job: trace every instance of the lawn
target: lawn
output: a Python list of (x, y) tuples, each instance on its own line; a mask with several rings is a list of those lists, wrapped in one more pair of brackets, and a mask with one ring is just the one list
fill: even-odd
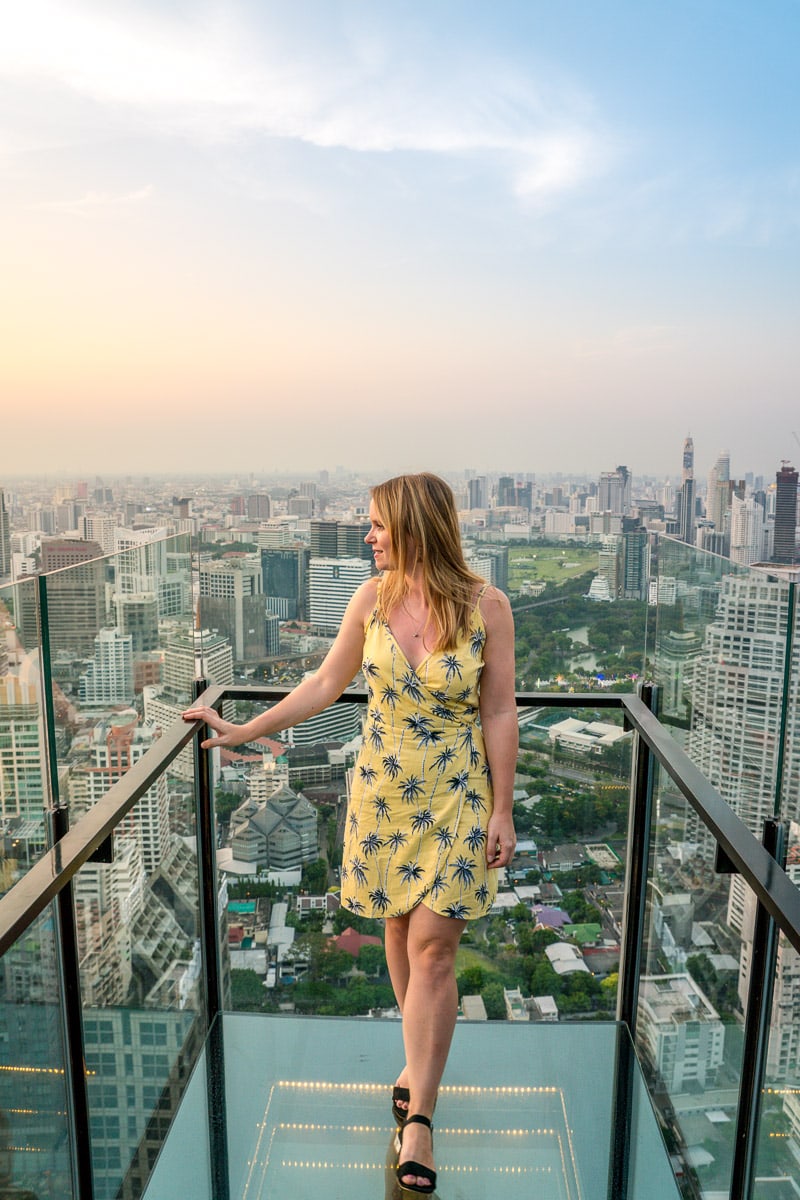
[(511, 591), (518, 591), (521, 583), (525, 579), (559, 583), (591, 570), (596, 570), (598, 563), (598, 552), (596, 548), (574, 547), (567, 549), (537, 545), (512, 546), (509, 550), (509, 587)]
[(492, 959), (471, 947), (461, 945), (457, 951), (455, 969), (457, 975), (469, 969), (478, 967), (488, 973), (497, 974), (498, 970)]

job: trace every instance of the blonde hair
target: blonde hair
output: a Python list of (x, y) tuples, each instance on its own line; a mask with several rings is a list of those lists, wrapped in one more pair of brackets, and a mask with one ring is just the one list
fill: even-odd
[(434, 650), (449, 650), (456, 646), (459, 635), (467, 631), (475, 600), (475, 590), (486, 582), (468, 568), (463, 555), (455, 500), (450, 486), (435, 474), (423, 473), (397, 476), (373, 487), (371, 495), (378, 513), (390, 536), (394, 569), (387, 572), (381, 584), (378, 602), (378, 614), (385, 621), (407, 592), (406, 577), (412, 573), (417, 564), (421, 565), (423, 593), (428, 604), (435, 633)]

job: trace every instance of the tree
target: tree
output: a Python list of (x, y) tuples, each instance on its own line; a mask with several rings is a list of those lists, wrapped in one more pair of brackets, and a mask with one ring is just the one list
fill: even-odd
[(231, 995), (232, 1005), (235, 1011), (261, 1011), (265, 1005), (265, 990), (261, 980), (255, 971), (248, 969), (232, 969), (231, 974)]
[(457, 987), (459, 998), (465, 995), (476, 995), (481, 993), (489, 978), (486, 971), (480, 966), (473, 966), (467, 968), (457, 976)]
[(321, 858), (317, 860), (303, 864), (302, 871), (301, 888), (310, 895), (320, 895), (324, 893), (327, 887), (328, 871), (327, 862)]
[(387, 974), (387, 965), (384, 945), (365, 944), (360, 949), (357, 960), (358, 968), (364, 971), (367, 976), (381, 977)]
[(488, 1020), (505, 1020), (507, 1015), (503, 985), (499, 982), (488, 982), (480, 993), (483, 999), (487, 1014)]
[(214, 805), (217, 819), (221, 821), (227, 821), (231, 815), (242, 803), (242, 796), (229, 791), (217, 790), (214, 796)]

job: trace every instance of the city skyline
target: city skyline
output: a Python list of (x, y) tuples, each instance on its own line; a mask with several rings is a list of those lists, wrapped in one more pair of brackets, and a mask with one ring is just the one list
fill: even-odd
[(0, 357), (4, 420), (0, 478), (45, 474), (298, 474), (336, 463), (378, 477), (428, 467), (450, 473), (466, 462), (484, 470), (595, 475), (623, 461), (638, 475), (676, 475), (682, 438), (692, 434), (701, 476), (725, 446), (735, 473), (772, 474), (799, 449), (794, 404), (798, 366), (798, 140), (793, 118), (800, 90), (792, 54), (800, 13), (784, 0), (765, 13), (743, 3), (676, 4), (661, 13), (625, 1), (606, 13), (581, 0), (565, 14), (541, 3), (366, 5), (341, 3), (102, 6), (94, 0), (33, 0), (8, 17), (0, 50), (0, 148), (3, 353)]

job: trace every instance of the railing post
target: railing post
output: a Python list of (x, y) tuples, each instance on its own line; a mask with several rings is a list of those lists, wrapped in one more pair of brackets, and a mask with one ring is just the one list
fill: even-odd
[[(54, 949), (57, 963), (64, 1043), (65, 1087), (68, 1123), (70, 1132), (70, 1157), (77, 1195), (83, 1200), (93, 1200), (94, 1190), (81, 992), (77, 930), (73, 900), (73, 887), (70, 879), (53, 900), (54, 925), (56, 933)], [(50, 803), (46, 816), (50, 844), (55, 847), (69, 829), (68, 809), (60, 803), (51, 669), (46, 575), (39, 575), (38, 580), (40, 654), (47, 769)]]
[[(634, 736), (625, 877), (625, 900), (623, 918), (623, 933), (617, 997), (617, 1020), (625, 1022), (634, 1039), (644, 934), (649, 838), (652, 814), (655, 768), (655, 760), (643, 738), (637, 732)], [(655, 685), (643, 684), (640, 689), (640, 699), (655, 714), (658, 701), (658, 689)]]
[(616, 1029), (615, 1062), (612, 1101), (607, 1192), (608, 1200), (627, 1200), (629, 1185), (631, 1152), (635, 1141), (632, 1128), (633, 1116), (634, 1063), (635, 1057), (631, 1036), (627, 1028), (619, 1023)]
[[(770, 1023), (779, 934), (775, 921), (762, 904), (757, 902), (754, 926), (745, 1025), (741, 1076), (732, 1168), (730, 1200), (751, 1200), (754, 1184), (763, 1088), (769, 1043)], [(785, 852), (785, 826), (775, 818), (768, 818), (764, 825), (763, 846), (782, 868)]]
[[(209, 732), (207, 726), (194, 739), (195, 808), (200, 889), (200, 935), (205, 987), (206, 1016), (208, 1033), (206, 1056), (206, 1070), (212, 1192), (213, 1200), (230, 1200), (223, 1029), (223, 996), (219, 938), (219, 920), (217, 898), (216, 839), (209, 753), (201, 749), (200, 742)], [(196, 679), (193, 686), (193, 699), (197, 699), (208, 685), (205, 679)]]

